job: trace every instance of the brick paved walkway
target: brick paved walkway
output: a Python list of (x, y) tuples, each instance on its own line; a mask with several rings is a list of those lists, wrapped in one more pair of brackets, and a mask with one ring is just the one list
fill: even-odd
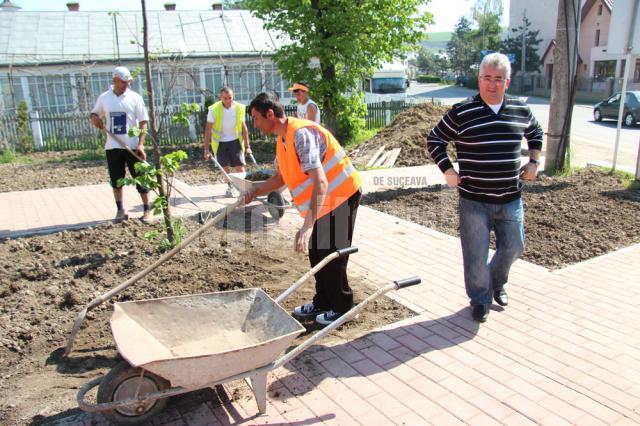
[[(187, 408), (171, 407), (153, 422), (157, 425), (262, 424), (465, 424), (640, 424), (640, 269), (636, 264), (640, 256), (640, 244), (554, 272), (519, 260), (513, 267), (508, 288), (511, 304), (505, 309), (494, 306), (486, 324), (479, 325), (471, 320), (462, 279), (461, 253), (458, 239), (365, 207), (360, 209), (354, 242), (361, 252), (351, 257), (350, 272), (366, 278), (374, 287), (411, 275), (421, 275), (423, 284), (389, 295), (416, 312), (418, 316), (369, 333), (354, 341), (316, 346), (270, 376), (267, 415), (256, 416), (255, 400), (244, 398), (231, 402), (226, 398), (238, 382), (212, 393), (223, 405), (208, 401)], [(103, 424), (100, 416), (83, 414), (62, 419), (59, 424)], [(213, 193), (224, 193), (223, 185), (192, 189), (204, 204)], [(294, 214), (287, 214), (277, 227), (282, 232), (291, 232), (300, 222)]]

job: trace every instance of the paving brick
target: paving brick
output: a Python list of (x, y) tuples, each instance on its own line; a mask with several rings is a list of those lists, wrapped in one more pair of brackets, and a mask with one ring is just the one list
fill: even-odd
[(446, 409), (457, 417), (467, 422), (472, 418), (479, 414), (481, 412), (477, 408), (455, 394), (451, 393), (447, 393), (436, 400), (436, 403)]
[(379, 347), (377, 346), (373, 346), (362, 349), (362, 353), (378, 365), (383, 366), (391, 362), (395, 361), (395, 358)]

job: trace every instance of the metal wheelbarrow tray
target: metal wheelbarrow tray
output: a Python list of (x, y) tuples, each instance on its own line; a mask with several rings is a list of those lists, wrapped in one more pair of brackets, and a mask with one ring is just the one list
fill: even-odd
[(114, 311), (110, 323), (115, 342), (119, 352), (131, 365), (140, 367), (166, 379), (174, 386), (195, 389), (231, 376), (267, 365), (279, 356), (305, 328), (293, 318), (261, 289), (250, 289), (119, 303), (115, 304)]

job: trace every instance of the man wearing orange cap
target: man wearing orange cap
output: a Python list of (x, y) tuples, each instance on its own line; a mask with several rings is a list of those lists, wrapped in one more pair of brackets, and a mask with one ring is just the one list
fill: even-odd
[(297, 110), (296, 117), (310, 120), (320, 125), (320, 111), (316, 103), (308, 97), (309, 88), (304, 82), (296, 82), (293, 86), (288, 89), (288, 91), (292, 92), (297, 102)]

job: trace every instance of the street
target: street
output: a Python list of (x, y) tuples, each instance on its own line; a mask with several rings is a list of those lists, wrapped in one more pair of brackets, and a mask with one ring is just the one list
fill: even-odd
[[(593, 105), (575, 105), (573, 111), (571, 129), (571, 138), (572, 166), (584, 166), (587, 162), (602, 161), (611, 163), (613, 159), (616, 130), (616, 122), (612, 120), (605, 120), (599, 123), (593, 120)], [(469, 89), (452, 86), (445, 86), (412, 82), (406, 94), (411, 97), (440, 99), (445, 105), (452, 105), (478, 93)], [(617, 165), (622, 169), (635, 172), (637, 154), (640, 137), (640, 127), (627, 128), (623, 126), (620, 133), (619, 151)], [(549, 99), (529, 97), (525, 100), (530, 106), (533, 113), (542, 126), (546, 135), (549, 116)]]

